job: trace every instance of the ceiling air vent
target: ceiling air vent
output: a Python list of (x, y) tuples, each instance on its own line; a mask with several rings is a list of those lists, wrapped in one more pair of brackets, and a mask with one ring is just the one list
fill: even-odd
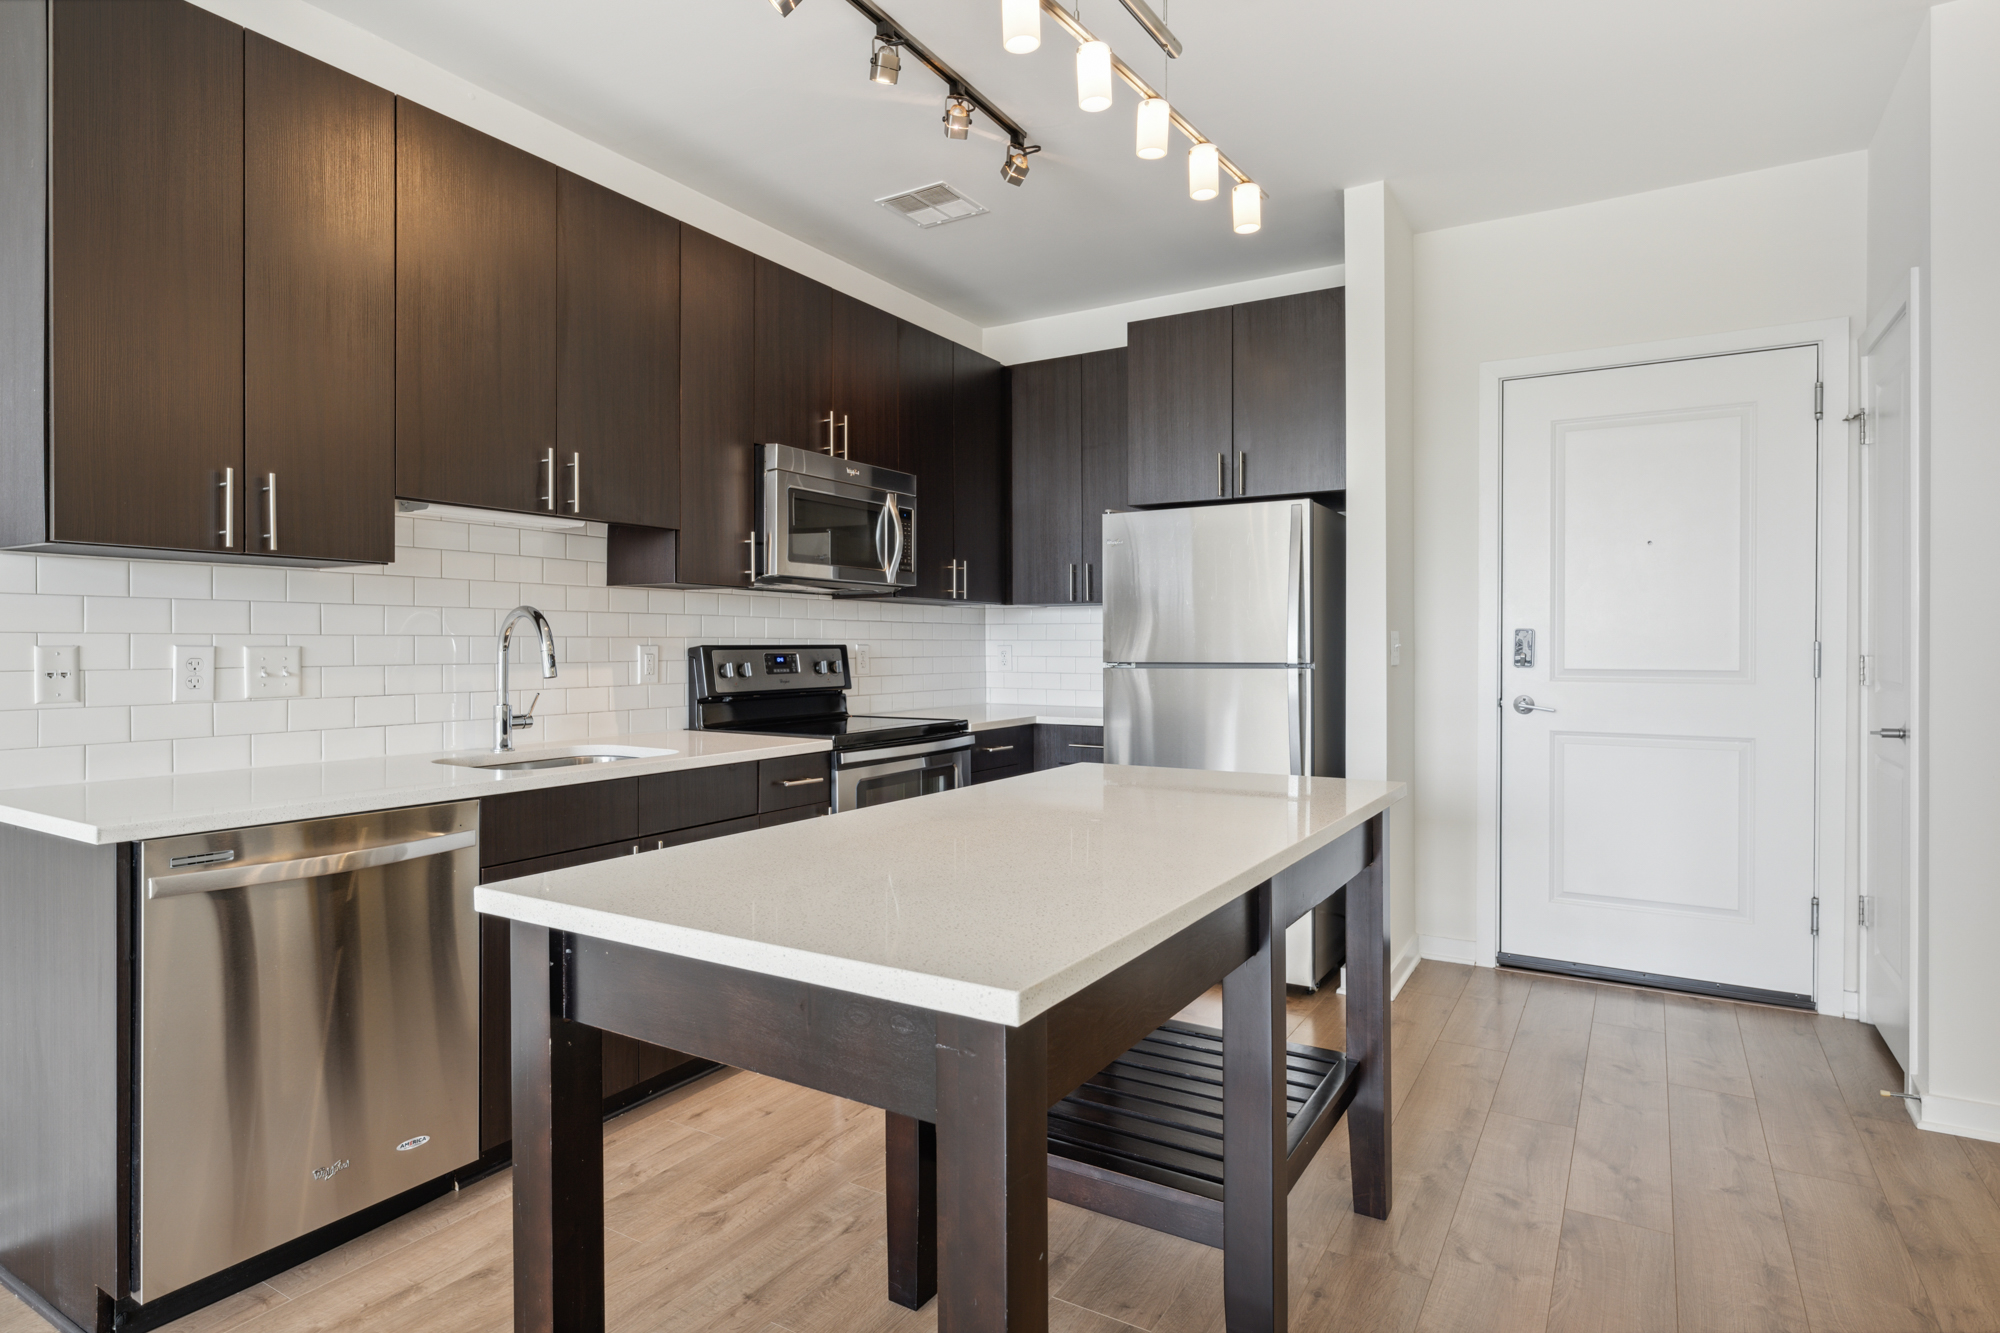
[(970, 199), (946, 183), (939, 182), (915, 190), (877, 200), (878, 204), (901, 215), (920, 228), (930, 228), (976, 216), (988, 212), (985, 207)]

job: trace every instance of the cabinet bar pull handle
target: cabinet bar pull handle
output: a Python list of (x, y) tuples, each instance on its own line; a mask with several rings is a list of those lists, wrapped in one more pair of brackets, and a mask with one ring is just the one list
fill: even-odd
[(823, 777), (808, 777), (788, 780), (781, 780), (777, 785), (786, 788), (823, 784), (827, 780)]
[(969, 595), (969, 561), (961, 560), (959, 564), (959, 599), (966, 599)]
[(1090, 602), (1094, 600), (1094, 563), (1086, 562), (1084, 566), (1085, 573), (1084, 584), (1084, 602)]
[(835, 440), (836, 425), (834, 413), (830, 410), (820, 423), (826, 427), (826, 443), (823, 450), (830, 456), (837, 456), (837, 448)]
[(544, 488), (539, 500), (551, 513), (557, 508), (555, 450), (551, 446), (545, 452), (541, 461), (541, 466), (544, 477)]
[(221, 531), (222, 543), (225, 549), (234, 549), (234, 467), (225, 467), (220, 485), (223, 495), (223, 526)]
[(985, 753), (993, 753), (1008, 752), (1013, 750), (1015, 746), (1011, 744), (1006, 745), (990, 746), (985, 746), (977, 747), (980, 752)]
[(571, 513), (580, 513), (580, 453), (573, 452), (569, 468), (572, 474), (572, 492), (569, 506)]
[(1237, 456), (1237, 495), (1247, 495), (1247, 451), (1240, 451)]
[(1217, 453), (1216, 492), (1218, 498), (1226, 495), (1227, 456), (1223, 453)]
[(274, 551), (278, 550), (277, 521), (277, 485), (275, 473), (267, 473), (265, 481), (266, 503), (266, 528), (265, 541), (267, 550)]
[(747, 557), (751, 566), (744, 571), (745, 575), (754, 581), (756, 574), (756, 546), (757, 538), (754, 533), (742, 540), (750, 547)]
[(849, 459), (849, 449), (851, 442), (851, 434), (848, 414), (842, 414), (840, 426), (841, 434), (841, 450), (840, 455), (843, 460)]
[(1104, 747), (1102, 743), (1070, 743), (1070, 748), (1095, 749), (1102, 750)]
[(1077, 565), (1071, 562), (1068, 566), (1068, 600), (1073, 603), (1077, 600), (1077, 583), (1076, 579)]

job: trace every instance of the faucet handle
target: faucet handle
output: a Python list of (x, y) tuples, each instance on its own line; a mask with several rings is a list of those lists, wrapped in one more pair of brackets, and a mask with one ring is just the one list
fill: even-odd
[(517, 714), (512, 715), (511, 726), (515, 729), (523, 729), (532, 728), (534, 724), (533, 710), (539, 701), (540, 692), (536, 692), (527, 709)]

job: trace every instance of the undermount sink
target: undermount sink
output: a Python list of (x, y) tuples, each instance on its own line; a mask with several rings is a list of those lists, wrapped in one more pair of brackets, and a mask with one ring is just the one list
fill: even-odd
[(554, 747), (524, 751), (451, 756), (436, 759), (435, 763), (493, 771), (529, 771), (670, 756), (679, 752), (672, 749), (609, 745)]

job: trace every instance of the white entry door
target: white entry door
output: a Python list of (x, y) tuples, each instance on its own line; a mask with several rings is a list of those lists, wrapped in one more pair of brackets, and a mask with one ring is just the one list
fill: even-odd
[(1806, 346), (1518, 379), (1503, 385), (1503, 493), (1500, 955), (1507, 959), (1696, 990), (1809, 1004), (1814, 986), (1815, 680), (1818, 347)]
[(1874, 1024), (1904, 1069), (1909, 1070), (1912, 819), (1911, 727), (1912, 605), (1911, 496), (1913, 372), (1912, 322), (1907, 302), (1863, 352), (1864, 403), (1862, 465), (1863, 539), (1862, 674), (1863, 724), (1863, 1018)]

